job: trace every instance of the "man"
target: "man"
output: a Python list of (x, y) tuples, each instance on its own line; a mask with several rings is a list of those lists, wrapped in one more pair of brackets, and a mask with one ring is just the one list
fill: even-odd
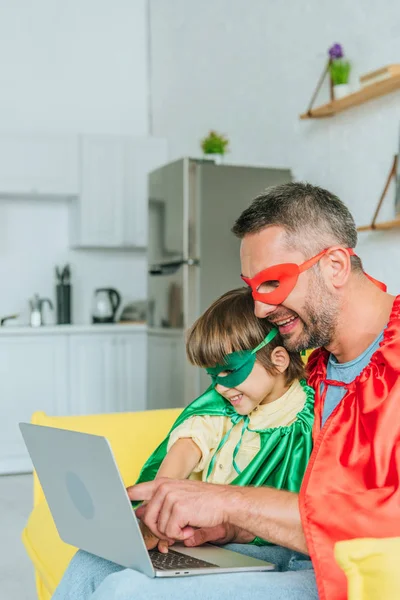
[[(106, 576), (119, 568), (79, 552), (54, 598), (79, 598), (132, 600), (158, 598), (251, 598), (343, 600), (347, 597), (345, 577), (334, 562), (333, 549), (336, 541), (350, 538), (400, 535), (397, 443), (400, 433), (397, 405), (400, 394), (400, 357), (399, 348), (400, 300), (384, 292), (383, 286), (364, 273), (360, 260), (354, 253), (357, 237), (354, 221), (342, 202), (327, 191), (307, 184), (291, 183), (274, 188), (255, 200), (236, 222), (233, 232), (242, 239), (241, 251), (242, 276), (253, 291), (256, 315), (277, 325), (288, 349), (297, 350), (321, 346), (310, 359), (310, 382), (316, 389), (316, 410), (315, 445), (300, 495), (268, 488), (243, 488), (188, 481), (158, 480), (129, 488), (130, 498), (149, 501), (141, 510), (141, 518), (159, 538), (182, 540), (192, 546), (207, 542), (246, 544), (257, 536), (278, 545), (274, 547), (235, 546), (236, 550), (273, 560), (286, 572), (204, 577), (155, 582), (134, 571), (125, 570)], [(310, 563), (301, 554), (311, 555), (316, 579)], [(86, 592), (90, 581), (91, 590), (98, 588), (93, 596)], [(76, 582), (86, 580), (79, 588)]]

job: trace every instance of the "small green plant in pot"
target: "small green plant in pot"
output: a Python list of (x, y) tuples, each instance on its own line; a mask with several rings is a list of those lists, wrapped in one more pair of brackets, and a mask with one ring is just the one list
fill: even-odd
[(329, 49), (330, 64), (329, 67), (330, 75), (334, 88), (334, 96), (336, 100), (350, 94), (349, 81), (351, 66), (350, 62), (344, 57), (343, 47), (340, 44), (336, 43)]
[(212, 130), (201, 142), (201, 147), (204, 153), (205, 157), (213, 159), (216, 162), (221, 162), (222, 156), (226, 153), (228, 149), (229, 141), (225, 136), (216, 132)]

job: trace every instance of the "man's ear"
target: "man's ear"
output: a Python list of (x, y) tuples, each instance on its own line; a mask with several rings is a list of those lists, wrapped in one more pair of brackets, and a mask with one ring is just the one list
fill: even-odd
[(326, 271), (329, 275), (329, 283), (336, 289), (343, 287), (346, 283), (351, 273), (351, 260), (348, 252), (345, 248), (335, 246), (330, 249), (325, 256), (321, 258), (321, 263), (327, 271)]
[(280, 373), (284, 373), (287, 369), (289, 365), (290, 359), (289, 355), (286, 349), (281, 346), (277, 346), (272, 352), (270, 358), (272, 362), (275, 367)]

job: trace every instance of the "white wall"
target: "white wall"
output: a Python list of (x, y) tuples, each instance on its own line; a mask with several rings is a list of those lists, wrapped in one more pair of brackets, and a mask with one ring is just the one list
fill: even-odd
[[(144, 135), (148, 133), (147, 37), (146, 0), (11, 0), (0, 0), (0, 132), (82, 133), (98, 133)], [(146, 291), (146, 261), (144, 253), (80, 251), (71, 252), (68, 248), (68, 216), (66, 203), (35, 201), (0, 201), (0, 272), (3, 289), (0, 299), (0, 316), (13, 312), (21, 312), (24, 319), (27, 315), (27, 300), (36, 292), (54, 299), (54, 264), (70, 261), (73, 267), (74, 301), (74, 322), (89, 322), (93, 287), (113, 285), (123, 292), (124, 301), (134, 298), (144, 298)]]
[[(357, 85), (359, 75), (391, 63), (400, 63), (400, 10), (398, 0), (384, 0), (379, 4), (372, 0), (360, 2), (316, 0), (279, 2), (260, 0), (151, 0), (151, 54), (152, 124), (153, 134), (168, 137), (172, 156), (201, 155), (199, 141), (212, 127), (229, 135), (231, 142), (229, 161), (290, 167), (295, 177), (323, 186), (337, 194), (349, 205), (359, 225), (370, 221), (398, 146), (400, 114), (400, 91), (328, 119), (300, 122), (298, 115), (305, 111), (325, 62), (327, 49), (334, 42), (341, 42), (353, 64), (352, 85)], [(367, 271), (388, 283), (390, 292), (400, 292), (400, 253), (399, 230), (384, 233), (361, 234), (358, 248)], [(393, 215), (394, 191), (392, 187), (381, 218)], [(322, 103), (329, 98), (326, 86), (318, 102)]]
[(0, 130), (88, 132), (115, 133), (145, 135), (147, 131), (147, 45), (146, 0), (11, 0), (0, 0), (0, 69), (1, 97)]
[[(68, 202), (56, 201), (0, 200), (0, 280), (2, 284), (2, 292), (0, 296), (0, 315), (20, 314), (19, 323), (29, 323), (29, 309), (28, 300), (37, 292), (43, 297), (49, 297), (55, 304), (55, 265), (62, 266), (69, 262), (72, 272), (72, 314), (74, 323), (89, 323), (91, 318), (93, 294), (94, 289), (100, 287), (114, 287), (122, 293), (124, 303), (145, 297), (146, 261), (142, 252), (138, 253), (114, 250), (73, 251), (68, 249)], [(50, 324), (54, 323), (55, 315), (45, 307), (45, 323)]]

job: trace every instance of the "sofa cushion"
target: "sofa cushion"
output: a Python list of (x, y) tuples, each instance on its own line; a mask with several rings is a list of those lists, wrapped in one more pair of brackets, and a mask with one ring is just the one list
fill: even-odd
[(335, 546), (335, 559), (345, 573), (348, 581), (348, 600), (392, 600), (400, 598), (400, 538), (384, 538), (380, 539), (366, 538), (338, 542)]

